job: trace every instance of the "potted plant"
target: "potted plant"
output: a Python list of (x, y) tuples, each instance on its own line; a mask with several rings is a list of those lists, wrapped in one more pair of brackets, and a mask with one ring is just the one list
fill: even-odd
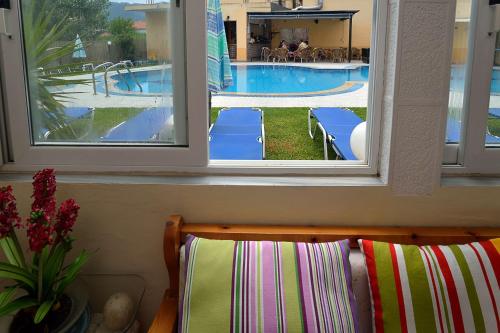
[[(0, 294), (0, 317), (16, 313), (10, 327), (10, 332), (56, 332), (66, 322), (75, 302), (66, 293), (68, 287), (74, 282), (82, 268), (89, 258), (88, 252), (82, 251), (71, 263), (65, 263), (66, 256), (71, 251), (73, 241), (71, 234), (80, 208), (73, 199), (67, 199), (56, 210), (56, 181), (54, 169), (44, 169), (34, 175), (31, 214), (24, 222), (19, 215), (11, 186), (0, 187), (0, 244), (7, 262), (0, 262), (0, 277), (6, 286)], [(29, 246), (30, 258), (24, 255), (17, 233), (25, 229)]]

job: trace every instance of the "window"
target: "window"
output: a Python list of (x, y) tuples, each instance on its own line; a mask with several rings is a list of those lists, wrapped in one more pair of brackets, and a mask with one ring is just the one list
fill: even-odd
[[(37, 164), (68, 166), (68, 170), (80, 165), (111, 166), (136, 169), (141, 169), (145, 166), (194, 166), (203, 164), (204, 155), (199, 126), (190, 121), (190, 112), (187, 108), (188, 90), (196, 91), (195, 61), (189, 69), (186, 65), (192, 45), (186, 45), (186, 21), (197, 14), (187, 10), (185, 1), (153, 3), (148, 0), (122, 2), (96, 1), (48, 1), (21, 0), (13, 2), (12, 8), (7, 14), (7, 25), (12, 38), (2, 38), (3, 75), (8, 121), (7, 128), (11, 143), (9, 160), (19, 166)], [(186, 79), (189, 75), (193, 78), (189, 83)], [(191, 103), (193, 111), (197, 103)]]
[[(208, 113), (207, 42), (206, 20), (207, 10), (191, 1), (169, 1), (137, 0), (121, 1), (21, 0), (12, 2), (12, 9), (7, 12), (7, 27), (12, 38), (1, 37), (2, 75), (6, 121), (2, 150), (6, 153), (4, 170), (30, 169), (34, 166), (55, 166), (63, 170), (102, 171), (110, 170), (137, 171), (182, 171), (268, 173), (377, 174), (379, 116), (381, 104), (382, 84), (371, 84), (381, 82), (384, 62), (386, 0), (380, 0), (352, 5), (327, 1), (321, 10), (296, 12), (313, 14), (289, 27), (286, 18), (264, 18), (256, 16), (277, 11), (259, 10), (252, 0), (246, 3), (243, 15), (222, 7), (231, 59), (249, 62), (263, 59), (262, 47), (268, 44), (274, 53), (280, 41), (280, 31), (291, 31), (289, 43), (297, 44), (295, 50), (288, 49), (277, 67), (294, 58), (293, 73), (282, 73), (286, 84), (305, 91), (292, 91), (295, 102), (302, 100), (291, 113), (265, 110), (259, 123), (266, 125), (268, 120), (275, 125), (261, 127), (257, 140), (262, 146), (263, 161), (253, 161), (249, 158), (210, 158), (211, 146), (216, 140), (207, 123), (214, 125), (221, 109), (237, 106), (254, 107), (251, 102), (258, 99), (250, 93), (234, 104), (226, 104), (224, 94), (215, 94), (211, 100), (213, 108)], [(330, 131), (309, 109), (316, 107), (342, 108), (367, 125), (359, 140), (357, 155), (352, 152), (350, 139), (354, 126), (348, 129), (349, 133)], [(236, 94), (249, 83), (243, 77), (254, 74), (249, 64), (238, 63), (233, 70)], [(322, 66), (331, 66), (338, 74), (326, 88), (322, 87)], [(269, 104), (278, 107), (291, 99), (281, 95)], [(298, 143), (302, 146), (290, 154), (285, 148)], [(309, 44), (307, 52), (296, 52), (302, 42)], [(345, 157), (340, 145), (345, 145), (354, 157)], [(272, 64), (260, 62), (259, 70), (272, 69)], [(288, 138), (280, 138), (280, 123)], [(300, 150), (304, 147), (311, 151), (305, 157)]]
[[(259, 11), (255, 9), (257, 1), (248, 1), (237, 8), (229, 3), (222, 3), (222, 16), (226, 22), (235, 22), (237, 33), (237, 62), (233, 61), (223, 74), (225, 79), (229, 76), (228, 82), (212, 90), (209, 141), (210, 164), (219, 167), (243, 167), (252, 166), (282, 168), (300, 166), (304, 168), (329, 168), (337, 171), (341, 168), (355, 167), (373, 169), (378, 141), (376, 133), (380, 108), (381, 80), (382, 76), (385, 14), (385, 1), (325, 1), (322, 5), (306, 10), (292, 10), (289, 2), (276, 6), (270, 4), (270, 11)], [(209, 61), (209, 77), (214, 73)], [(220, 59), (220, 55), (214, 56), (209, 54), (209, 58)], [(215, 49), (209, 44), (209, 53)], [(209, 23), (209, 35), (218, 35), (210, 31)], [(223, 75), (217, 72), (216, 79)]]
[(446, 169), (451, 172), (482, 173), (497, 173), (500, 165), (500, 118), (498, 94), (500, 94), (498, 58), (500, 43), (495, 27), (495, 20), (499, 20), (495, 14), (495, 6), (490, 6), (487, 1), (477, 1), (463, 0), (457, 2), (457, 8), (450, 90), (450, 104), (447, 127), (447, 143), (455, 143), (455, 155), (448, 161), (452, 164), (457, 164), (461, 167)]

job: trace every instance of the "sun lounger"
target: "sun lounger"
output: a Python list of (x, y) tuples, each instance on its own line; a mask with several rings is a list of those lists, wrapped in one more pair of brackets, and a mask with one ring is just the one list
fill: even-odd
[(154, 107), (145, 110), (134, 117), (126, 121), (111, 129), (101, 140), (105, 142), (146, 142), (157, 139), (161, 131), (167, 128), (169, 119), (171, 114), (166, 107)]
[(363, 120), (350, 110), (342, 108), (338, 108), (323, 107), (309, 110), (308, 124), (309, 134), (314, 140), (315, 128), (313, 133), (312, 128), (311, 119), (314, 118), (317, 120), (317, 126), (322, 131), (324, 140), (324, 156), (325, 160), (328, 160), (328, 143), (331, 144), (339, 159), (348, 160), (357, 160), (350, 146), (350, 139), (352, 132), (357, 125), (363, 122)]
[(489, 111), (489, 116), (493, 118), (500, 118), (500, 108), (490, 108)]
[[(446, 139), (446, 143), (458, 143), (460, 142), (461, 132), (461, 122), (457, 120), (450, 118), (448, 118), (447, 124)], [(498, 137), (489, 133), (487, 133), (485, 139), (485, 143), (488, 144), (500, 144), (500, 137)]]
[(218, 116), (214, 124), (210, 128), (209, 133), (210, 158), (214, 160), (261, 160), (265, 158), (265, 143), (264, 116), (262, 110), (255, 108), (227, 108), (219, 111)]

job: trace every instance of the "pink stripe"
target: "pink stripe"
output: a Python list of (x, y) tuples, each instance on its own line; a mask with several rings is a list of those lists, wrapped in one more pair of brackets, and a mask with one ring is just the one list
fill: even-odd
[(302, 283), (303, 298), (305, 312), (304, 316), (308, 319), (303, 322), (307, 325), (304, 329), (308, 332), (316, 332), (316, 319), (314, 309), (314, 305), (312, 292), (311, 285), (311, 279), (308, 268), (309, 262), (307, 252), (307, 244), (303, 243), (299, 243), (297, 247), (298, 251), (297, 255), (299, 256), (300, 262), (300, 271)]
[(262, 273), (263, 305), (263, 311), (264, 315), (263, 320), (264, 332), (276, 332), (277, 330), (276, 296), (275, 281), (275, 274), (274, 257), (273, 242), (267, 241), (263, 241), (262, 246), (263, 274)]
[(256, 263), (257, 262), (256, 257), (256, 250), (257, 242), (251, 242), (250, 254), (251, 254), (250, 264), (251, 270), (250, 268), (251, 273), (250, 280), (250, 299), (249, 297), (250, 302), (251, 316), (250, 328), (250, 332), (255, 333), (257, 332), (257, 311), (256, 302), (257, 298), (256, 293), (257, 274)]

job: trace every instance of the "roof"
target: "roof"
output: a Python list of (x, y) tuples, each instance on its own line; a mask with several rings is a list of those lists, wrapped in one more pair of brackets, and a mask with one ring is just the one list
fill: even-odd
[(144, 21), (135, 21), (133, 24), (133, 28), (136, 30), (146, 30), (147, 26), (146, 22)]
[(329, 11), (307, 10), (289, 10), (287, 11), (261, 12), (249, 12), (247, 16), (251, 19), (348, 19), (353, 17), (359, 10)]
[(168, 2), (163, 1), (163, 2), (151, 4), (129, 4), (125, 6), (125, 10), (128, 11), (140, 11), (147, 12), (164, 11), (168, 10), (170, 8), (170, 4), (168, 0)]

